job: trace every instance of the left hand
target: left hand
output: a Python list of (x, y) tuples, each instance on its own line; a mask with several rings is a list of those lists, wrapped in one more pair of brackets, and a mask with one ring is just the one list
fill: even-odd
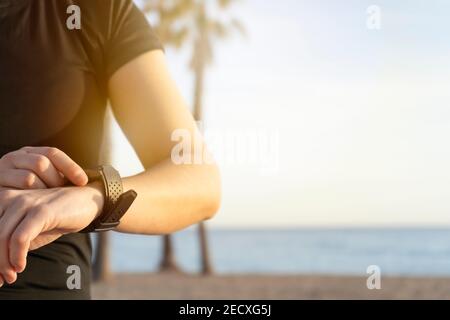
[(0, 190), (0, 277), (10, 284), (16, 281), (18, 273), (22, 273), (26, 266), (26, 258), (29, 250), (37, 249), (54, 241), (63, 235), (80, 231), (89, 225), (102, 211), (104, 198), (99, 184), (91, 184), (84, 187), (71, 187), (35, 190), (14, 190), (6, 189)]

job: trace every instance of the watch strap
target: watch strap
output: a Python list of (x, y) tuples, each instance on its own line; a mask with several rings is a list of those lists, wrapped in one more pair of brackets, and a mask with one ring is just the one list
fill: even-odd
[(129, 190), (121, 195), (117, 201), (115, 206), (112, 209), (93, 225), (93, 230), (88, 232), (101, 232), (113, 230), (119, 226), (120, 220), (127, 211), (132, 204), (134, 200), (137, 196), (137, 193), (133, 190)]
[(137, 196), (137, 194), (133, 189), (123, 193), (123, 189), (122, 180), (118, 171), (109, 165), (104, 165), (94, 169), (89, 169), (85, 170), (90, 182), (95, 181), (101, 181), (104, 187), (104, 191), (105, 201), (103, 210), (99, 217), (94, 220), (88, 227), (81, 231), (82, 233), (93, 232), (100, 232), (112, 230), (116, 228), (120, 224), (120, 220), (127, 211)]
[(123, 187), (121, 178), (119, 172), (110, 165), (104, 165), (94, 169), (89, 169), (85, 170), (90, 182), (97, 181), (103, 182), (105, 199), (104, 211), (107, 211), (113, 207), (121, 195), (123, 191)]

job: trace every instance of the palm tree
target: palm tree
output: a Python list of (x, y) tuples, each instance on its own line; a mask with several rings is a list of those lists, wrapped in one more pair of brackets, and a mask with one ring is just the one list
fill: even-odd
[(105, 282), (111, 280), (112, 274), (110, 264), (110, 238), (108, 233), (98, 233), (96, 240), (96, 253), (94, 258), (93, 267), (93, 278), (95, 282)]
[[(95, 254), (93, 264), (93, 277), (94, 281), (100, 281), (104, 282), (109, 280), (112, 276), (110, 261), (110, 234), (104, 232), (96, 234), (96, 239)], [(100, 154), (100, 163), (112, 163), (112, 148), (111, 125), (114, 120), (111, 108), (108, 107), (104, 119), (105, 129), (103, 143)]]
[(161, 272), (176, 273), (181, 273), (181, 269), (176, 262), (175, 253), (173, 245), (173, 240), (171, 236), (169, 235), (164, 235), (163, 238), (163, 250), (162, 257), (159, 268)]
[[(154, 27), (162, 42), (167, 46), (173, 46), (178, 49), (187, 44), (191, 45), (191, 56), (190, 67), (194, 76), (194, 90), (193, 113), (196, 120), (203, 121), (203, 102), (205, 74), (206, 68), (212, 63), (214, 54), (213, 45), (216, 40), (222, 40), (228, 37), (233, 30), (243, 34), (245, 29), (237, 19), (231, 18), (226, 21), (213, 17), (210, 9), (220, 9), (217, 11), (223, 11), (229, 9), (237, 0), (174, 0), (170, 1), (164, 0), (146, 0), (144, 11), (156, 14), (158, 19), (155, 24)], [(213, 273), (213, 268), (210, 260), (205, 223), (201, 222), (198, 227), (200, 244), (202, 273), (206, 275)], [(170, 257), (166, 256), (163, 261), (171, 259)], [(164, 252), (172, 252), (166, 248)]]

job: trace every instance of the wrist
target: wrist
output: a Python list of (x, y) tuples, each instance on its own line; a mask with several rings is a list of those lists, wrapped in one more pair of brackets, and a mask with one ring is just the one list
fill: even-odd
[(102, 182), (98, 181), (95, 181), (90, 183), (83, 187), (89, 194), (90, 197), (94, 205), (94, 211), (95, 215), (92, 220), (94, 220), (100, 216), (103, 211), (104, 207), (105, 201), (104, 187)]
[[(86, 169), (86, 172), (90, 180), (94, 181), (98, 181), (98, 184), (93, 184), (88, 186), (97, 194), (97, 205), (102, 204), (100, 213), (96, 215), (96, 217), (89, 226), (79, 232), (81, 233), (94, 232), (103, 232), (113, 230), (120, 224), (120, 220), (127, 211), (137, 196), (137, 193), (133, 190), (129, 190), (123, 193), (123, 182), (118, 171), (110, 165), (102, 165), (95, 169)], [(101, 191), (101, 197), (99, 195)]]

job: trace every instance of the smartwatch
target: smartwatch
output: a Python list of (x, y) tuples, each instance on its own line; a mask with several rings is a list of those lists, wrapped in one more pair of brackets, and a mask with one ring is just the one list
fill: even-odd
[(103, 232), (113, 230), (120, 224), (120, 220), (130, 207), (137, 196), (137, 194), (134, 190), (130, 190), (124, 193), (123, 190), (122, 180), (118, 171), (109, 165), (103, 165), (93, 169), (87, 169), (85, 170), (90, 182), (98, 181), (102, 182), (104, 189), (104, 193), (105, 199), (102, 213), (87, 227), (81, 231), (81, 233), (98, 232)]

